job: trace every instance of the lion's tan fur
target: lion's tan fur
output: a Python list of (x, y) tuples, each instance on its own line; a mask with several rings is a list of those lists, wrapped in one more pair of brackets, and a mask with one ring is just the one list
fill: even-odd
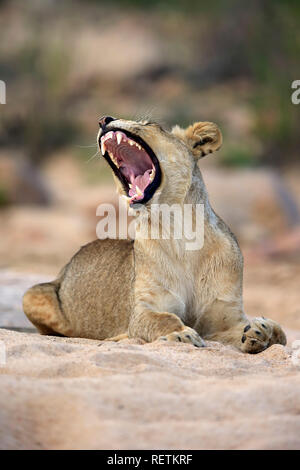
[[(259, 352), (275, 342), (285, 343), (285, 336), (279, 325), (271, 320), (257, 319), (249, 322), (243, 310), (242, 289), (243, 260), (237, 241), (225, 224), (212, 210), (198, 165), (199, 158), (218, 149), (222, 142), (221, 132), (215, 124), (207, 122), (196, 123), (185, 130), (177, 126), (170, 132), (164, 131), (159, 125), (119, 120), (112, 122), (108, 127), (124, 129), (142, 137), (157, 155), (162, 172), (162, 183), (146, 206), (146, 210), (150, 210), (152, 204), (192, 204), (193, 208), (198, 204), (204, 204), (204, 247), (196, 251), (186, 251), (186, 240), (144, 239), (144, 232), (148, 226), (148, 221), (137, 229), (135, 241), (109, 240), (98, 240), (84, 247), (75, 255), (56, 281), (43, 285), (34, 286), (24, 295), (24, 310), (29, 319), (37, 326), (41, 333), (93, 338), (101, 340), (114, 337), (121, 340), (125, 335), (142, 338), (146, 341), (162, 340), (190, 342), (198, 347), (204, 344), (202, 338), (229, 343), (246, 352)], [(120, 194), (124, 191), (119, 181), (115, 178)]]

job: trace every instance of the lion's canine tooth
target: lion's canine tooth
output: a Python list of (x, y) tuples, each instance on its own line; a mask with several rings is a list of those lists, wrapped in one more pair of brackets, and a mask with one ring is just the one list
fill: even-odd
[(104, 157), (106, 149), (105, 143), (101, 138), (101, 152)]
[(128, 185), (130, 189), (132, 188), (132, 184), (129, 183)]
[(128, 139), (128, 141), (131, 146), (135, 145), (135, 142), (130, 139)]
[(122, 134), (119, 132), (116, 133), (117, 138), (117, 142), (119, 146), (122, 140)]

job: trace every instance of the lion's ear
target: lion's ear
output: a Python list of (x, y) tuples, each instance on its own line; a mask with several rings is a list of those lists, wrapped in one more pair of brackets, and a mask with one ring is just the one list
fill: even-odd
[(172, 133), (178, 137), (185, 142), (185, 143), (190, 149), (196, 159), (198, 159), (206, 155), (215, 151), (219, 150), (222, 144), (222, 135), (220, 130), (217, 125), (211, 122), (197, 122), (185, 129), (181, 129), (179, 126), (175, 126), (172, 130)]

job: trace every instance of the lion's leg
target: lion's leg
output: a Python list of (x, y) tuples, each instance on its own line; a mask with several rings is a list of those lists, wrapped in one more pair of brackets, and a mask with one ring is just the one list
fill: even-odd
[(128, 331), (130, 337), (138, 337), (148, 342), (157, 340), (168, 341), (174, 341), (190, 343), (198, 347), (204, 346), (204, 343), (196, 331), (186, 326), (180, 318), (184, 313), (184, 302), (180, 302), (180, 299), (150, 278), (145, 285), (145, 278), (140, 278), (136, 280), (135, 299), (135, 309), (130, 319)]
[(279, 344), (286, 345), (286, 336), (281, 327), (278, 323), (270, 319), (267, 319), (263, 317), (257, 317), (249, 321), (250, 322), (244, 327), (243, 332), (241, 340), (242, 346), (239, 348), (243, 351), (249, 353), (255, 353), (260, 352), (274, 344)]
[(278, 324), (272, 320), (262, 317), (258, 317), (249, 321), (245, 326), (245, 323), (240, 323), (228, 330), (219, 332), (209, 336), (207, 339), (220, 342), (224, 344), (229, 344), (233, 345), (245, 353), (258, 353), (264, 350), (273, 344), (279, 344), (286, 345), (286, 336), (279, 324)]
[(46, 335), (54, 335), (71, 336), (71, 330), (65, 317), (61, 309), (59, 299), (57, 292), (59, 285), (58, 280), (51, 283), (45, 283), (36, 285), (31, 288), (24, 294), (23, 301), (23, 306), (24, 312), (32, 323), (33, 323), (41, 334)]
[[(238, 303), (227, 304), (224, 302), (216, 301), (205, 315), (206, 320), (203, 321), (202, 328), (207, 331), (202, 335), (206, 339), (232, 345), (246, 353), (257, 353), (264, 350), (273, 344), (286, 344), (286, 336), (279, 324), (272, 320), (260, 317), (248, 320), (244, 313), (238, 307)], [(210, 319), (210, 325), (214, 325), (213, 328), (205, 323)]]
[(173, 341), (189, 343), (193, 344), (194, 346), (201, 347), (205, 344), (196, 331), (184, 325), (181, 319), (174, 314), (167, 312), (158, 312), (148, 309), (144, 309), (134, 313), (129, 325), (129, 337), (138, 337), (143, 339), (148, 342), (151, 342), (156, 340), (167, 341)]

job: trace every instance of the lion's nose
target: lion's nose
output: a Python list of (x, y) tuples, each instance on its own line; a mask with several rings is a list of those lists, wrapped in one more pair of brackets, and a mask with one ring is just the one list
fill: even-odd
[(104, 130), (105, 126), (109, 124), (111, 122), (115, 120), (115, 118), (110, 116), (105, 116), (101, 117), (99, 121), (99, 125), (102, 130)]

